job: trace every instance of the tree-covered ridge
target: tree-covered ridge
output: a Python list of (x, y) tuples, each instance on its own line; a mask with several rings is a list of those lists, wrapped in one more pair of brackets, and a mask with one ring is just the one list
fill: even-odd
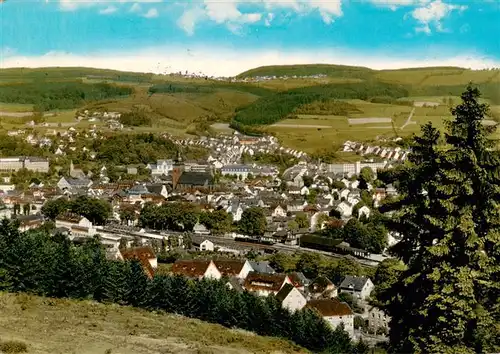
[[(177, 157), (178, 148), (171, 140), (152, 134), (120, 134), (118, 135), (113, 135), (101, 140), (94, 140), (92, 149), (97, 152), (96, 160), (117, 164), (146, 164), (154, 162), (160, 159), (167, 159)], [(193, 147), (185, 147), (182, 152), (186, 158), (197, 159), (206, 156), (206, 150)]]
[(237, 78), (268, 77), (276, 76), (277, 77), (305, 76), (324, 75), (332, 77), (338, 77), (359, 78), (363, 79), (370, 78), (374, 72), (373, 70), (365, 67), (360, 67), (339, 65), (323, 64), (307, 64), (305, 65), (287, 65), (265, 66), (260, 67), (249, 70), (237, 75)]
[(150, 81), (154, 75), (146, 73), (125, 72), (121, 71), (105, 69), (78, 67), (47, 67), (45, 68), (9, 68), (0, 70), (0, 82), (17, 81), (29, 82), (35, 80), (42, 80), (55, 79), (59, 80), (88, 78), (91, 79), (95, 78), (119, 81), (136, 81), (134, 82)]
[(452, 110), (455, 119), (449, 122), (444, 136), (430, 124), (423, 126), (421, 136), (415, 137), (408, 164), (386, 176), (397, 186), (401, 196), (383, 205), (381, 211), (394, 213), (387, 223), (388, 228), (402, 236), (402, 240), (391, 249), (392, 253), (404, 262), (405, 267), (398, 270), (392, 281), (392, 285), (376, 292), (377, 299), (391, 318), (390, 342), (394, 352), (450, 353), (475, 353), (496, 352), (500, 350), (500, 219), (500, 158), (498, 150), (492, 149), (493, 143), (490, 137), (493, 128), (481, 124), (487, 112), (487, 106), (478, 102), (479, 90), (469, 87), (462, 95), (462, 103)]
[(79, 107), (89, 102), (110, 98), (129, 95), (133, 93), (133, 89), (129, 87), (118, 86), (104, 83), (87, 84), (80, 81), (64, 82), (41, 80), (28, 83), (0, 85), (0, 102), (9, 103), (33, 104), (36, 111), (45, 111), (57, 109), (70, 109)]
[(272, 90), (256, 86), (251, 84), (214, 81), (208, 81), (207, 79), (206, 83), (186, 82), (183, 83), (173, 82), (160, 83), (152, 86), (148, 89), (150, 94), (161, 93), (167, 93), (171, 94), (176, 93), (212, 93), (221, 90), (227, 90), (243, 92), (253, 94), (259, 96), (266, 96), (272, 94)]
[(373, 82), (368, 83), (359, 83), (337, 84), (322, 85), (299, 88), (277, 93), (270, 96), (263, 97), (251, 104), (238, 110), (234, 118), (235, 123), (242, 125), (266, 125), (275, 123), (293, 113), (295, 109), (303, 105), (309, 105), (317, 101), (332, 99), (358, 99), (367, 100), (372, 97), (381, 96), (386, 96), (399, 98), (408, 96), (408, 92), (404, 87), (395, 85)]
[(78, 246), (73, 244), (64, 236), (57, 234), (53, 236), (41, 230), (34, 230), (24, 233), (20, 233), (17, 226), (4, 219), (0, 225), (0, 291), (27, 292), (42, 296), (86, 299), (132, 306), (154, 311), (161, 311), (178, 314), (219, 324), (232, 328), (240, 328), (264, 335), (286, 338), (314, 352), (341, 353), (357, 353), (357, 349), (350, 340), (349, 335), (340, 327), (334, 330), (314, 311), (307, 308), (290, 314), (273, 295), (267, 298), (257, 297), (247, 292), (242, 293), (229, 289), (224, 280), (220, 281), (205, 280), (197, 281), (178, 276), (157, 275), (152, 278), (148, 278), (139, 262), (110, 261), (106, 259), (104, 250), (97, 237)]

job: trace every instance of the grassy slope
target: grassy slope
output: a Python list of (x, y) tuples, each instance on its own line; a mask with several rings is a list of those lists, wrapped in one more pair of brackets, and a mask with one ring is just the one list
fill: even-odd
[(99, 354), (110, 353), (114, 354), (193, 353), (230, 353), (234, 354), (253, 353), (299, 353), (304, 351), (288, 342), (274, 338), (262, 337), (241, 331), (227, 329), (220, 326), (178, 316), (152, 313), (132, 308), (100, 304), (88, 301), (60, 300), (31, 296), (24, 294), (10, 294), (0, 293), (0, 342), (15, 340), (28, 344), (28, 353), (51, 354)]

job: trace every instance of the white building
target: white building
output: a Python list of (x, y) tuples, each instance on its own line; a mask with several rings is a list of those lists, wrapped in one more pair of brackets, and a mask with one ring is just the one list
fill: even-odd
[(336, 299), (315, 299), (308, 302), (306, 306), (317, 311), (330, 326), (334, 329), (341, 324), (344, 324), (344, 329), (353, 339), (354, 335), (354, 314), (350, 307), (347, 304)]
[(157, 160), (157, 164), (148, 164), (146, 167), (151, 170), (151, 174), (154, 175), (168, 175), (169, 172), (173, 170), (173, 164), (174, 164), (173, 160), (169, 159), (165, 160)]
[(249, 177), (247, 176), (252, 173), (252, 167), (244, 165), (226, 165), (221, 168), (221, 174), (224, 176), (237, 176), (239, 179), (244, 180)]
[(172, 273), (179, 275), (183, 275), (190, 278), (201, 279), (213, 279), (218, 280), (222, 278), (222, 276), (220, 272), (212, 260), (177, 260), (174, 264), (172, 268)]
[(340, 292), (345, 292), (350, 293), (354, 297), (358, 299), (363, 300), (367, 299), (370, 295), (370, 294), (374, 287), (374, 285), (370, 279), (365, 277), (346, 276), (340, 285)]
[(307, 300), (303, 293), (296, 288), (290, 284), (285, 284), (280, 291), (276, 294), (276, 298), (281, 302), (283, 307), (293, 312), (300, 310), (307, 305)]

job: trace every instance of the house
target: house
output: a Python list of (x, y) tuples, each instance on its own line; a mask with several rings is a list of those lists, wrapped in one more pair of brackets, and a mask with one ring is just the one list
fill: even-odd
[(191, 241), (193, 247), (200, 251), (212, 251), (212, 253), (215, 249), (215, 247), (214, 243), (207, 239), (202, 237), (194, 236)]
[(221, 274), (226, 277), (234, 277), (238, 279), (245, 279), (247, 276), (253, 269), (248, 261), (249, 260), (214, 260), (215, 265)]
[(374, 287), (374, 285), (370, 279), (366, 277), (346, 276), (342, 282), (339, 287), (340, 292), (345, 292), (350, 293), (354, 297), (358, 299), (363, 300), (367, 299)]
[(354, 314), (349, 305), (336, 299), (315, 299), (309, 301), (305, 307), (316, 310), (330, 326), (334, 329), (341, 324), (344, 324), (344, 329), (353, 339), (354, 335)]
[(151, 247), (145, 246), (147, 247), (136, 247), (128, 249), (124, 249), (120, 250), (119, 259), (124, 260), (138, 260), (143, 268), (148, 278), (153, 278), (154, 273), (158, 266), (157, 261), (157, 257)]
[(310, 280), (306, 278), (302, 272), (295, 272), (288, 274), (289, 277), (293, 285), (293, 286), (302, 291), (304, 291), (306, 287), (310, 284)]
[(154, 176), (162, 175), (166, 175), (171, 171), (173, 170), (173, 160), (169, 159), (165, 160), (157, 160), (157, 164), (149, 164), (145, 167), (151, 170), (151, 174)]
[(270, 265), (268, 261), (249, 261), (250, 265), (255, 272), (263, 274), (276, 274), (276, 272)]
[(253, 170), (251, 166), (243, 165), (226, 165), (221, 168), (221, 175), (226, 176), (237, 176), (237, 178), (241, 180), (245, 180), (247, 178), (249, 174), (251, 174)]
[(285, 284), (281, 289), (276, 295), (277, 300), (281, 302), (283, 308), (287, 308), (290, 312), (294, 312), (302, 309), (307, 304), (307, 300), (303, 293), (297, 289), (297, 288), (290, 284)]
[(368, 206), (365, 205), (358, 209), (358, 218), (359, 218), (363, 215), (367, 218), (369, 218), (371, 210), (370, 209)]
[(19, 215), (15, 216), (15, 218), (19, 223), (19, 230), (22, 232), (40, 227), (43, 223), (44, 219), (42, 215)]
[(65, 227), (69, 229), (74, 226), (78, 226), (90, 228), (92, 227), (92, 223), (86, 218), (82, 216), (72, 213), (67, 212), (61, 214), (57, 216), (55, 220), (55, 224), (56, 228), (63, 227)]
[(83, 188), (87, 188), (91, 186), (92, 185), (92, 181), (86, 178), (77, 178), (67, 177), (63, 177), (57, 182), (57, 187), (62, 190), (66, 189)]
[(168, 198), (169, 196), (169, 192), (167, 186), (163, 184), (147, 184), (145, 186), (148, 192), (154, 194), (159, 195), (165, 198)]
[(173, 265), (172, 269), (172, 273), (178, 275), (182, 275), (190, 278), (199, 279), (214, 279), (218, 280), (221, 279), (222, 275), (212, 260), (177, 260)]
[(327, 277), (319, 276), (310, 283), (308, 287), (308, 291), (311, 297), (315, 299), (322, 298), (334, 298), (338, 296), (338, 292), (333, 282), (331, 282)]
[(277, 205), (274, 209), (271, 214), (272, 217), (285, 217), (287, 216), (287, 212), (285, 208), (284, 209), (281, 205)]
[(390, 317), (385, 314), (385, 312), (376, 307), (372, 307), (368, 310), (367, 323), (368, 321), (368, 326), (370, 329), (370, 331), (383, 331), (387, 332), (389, 328), (389, 325)]
[(277, 294), (285, 284), (292, 284), (291, 280), (287, 275), (283, 274), (266, 274), (254, 272), (250, 272), (247, 276), (243, 285), (244, 289), (248, 291), (256, 294), (260, 296), (267, 296), (271, 294)]
[(205, 225), (201, 224), (198, 222), (193, 228), (193, 232), (198, 235), (208, 235), (210, 234), (210, 230), (207, 229)]
[(340, 212), (342, 216), (347, 218), (352, 216), (353, 205), (348, 202), (344, 201), (343, 201), (337, 205), (336, 210)]
[(305, 186), (303, 186), (300, 190), (300, 195), (305, 196), (305, 195), (309, 195), (310, 193), (309, 188)]
[(237, 222), (237, 221), (241, 220), (242, 212), (243, 214), (243, 209), (240, 204), (235, 202), (231, 204), (225, 209), (227, 213), (229, 213), (232, 215), (233, 221)]

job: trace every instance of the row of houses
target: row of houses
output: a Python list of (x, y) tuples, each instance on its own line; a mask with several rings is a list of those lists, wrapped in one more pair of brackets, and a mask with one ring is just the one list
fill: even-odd
[[(354, 333), (354, 312), (347, 304), (338, 299), (338, 294), (344, 292), (350, 293), (354, 298), (363, 301), (367, 300), (374, 286), (369, 278), (346, 276), (338, 286), (322, 275), (314, 280), (309, 280), (301, 272), (294, 272), (287, 274), (275, 272), (267, 262), (256, 262), (245, 260), (177, 260), (172, 267), (172, 274), (182, 275), (192, 279), (213, 279), (217, 280), (226, 279), (228, 287), (237, 291), (247, 291), (261, 297), (274, 296), (281, 302), (283, 307), (293, 312), (306, 307), (316, 310), (334, 329), (342, 323), (346, 331), (353, 337)], [(374, 326), (387, 328), (388, 318), (380, 316), (376, 309), (371, 308), (365, 315), (366, 319)]]

